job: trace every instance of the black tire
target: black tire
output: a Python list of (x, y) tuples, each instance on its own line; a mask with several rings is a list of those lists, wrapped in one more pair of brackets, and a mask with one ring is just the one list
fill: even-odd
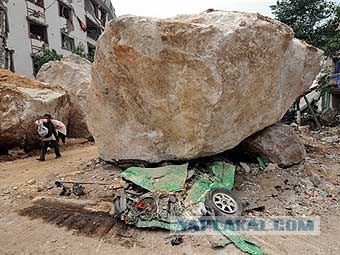
[(242, 205), (237, 197), (230, 191), (226, 189), (222, 188), (218, 188), (209, 191), (206, 198), (206, 203), (205, 203), (207, 208), (210, 213), (217, 217), (216, 220), (225, 223), (226, 218), (241, 216), (242, 214)]

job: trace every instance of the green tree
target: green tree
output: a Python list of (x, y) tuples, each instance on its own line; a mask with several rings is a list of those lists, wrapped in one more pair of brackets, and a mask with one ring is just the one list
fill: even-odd
[(58, 54), (57, 53), (54, 49), (52, 49), (44, 48), (42, 51), (37, 54), (33, 56), (34, 70), (35, 75), (36, 75), (42, 66), (44, 64), (50, 61), (61, 60), (63, 56)]
[(277, 19), (293, 28), (296, 37), (324, 50), (327, 55), (332, 56), (336, 55), (340, 49), (340, 37), (339, 33), (340, 17), (340, 6), (333, 1), (321, 0), (283, 0), (277, 1), (276, 5), (270, 6), (274, 14)]
[(86, 58), (86, 55), (83, 47), (77, 46), (79, 47), (75, 47), (77, 48), (71, 53), (73, 53), (83, 58)]
[(94, 57), (95, 51), (93, 50), (88, 52), (88, 54), (86, 55), (83, 47), (79, 47), (79, 46), (72, 52), (75, 54), (79, 55), (79, 56), (88, 60), (92, 63), (94, 61)]

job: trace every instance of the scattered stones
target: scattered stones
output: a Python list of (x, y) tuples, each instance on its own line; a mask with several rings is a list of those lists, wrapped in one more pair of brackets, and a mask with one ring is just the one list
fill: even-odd
[(331, 183), (324, 181), (322, 182), (318, 185), (318, 187), (319, 189), (328, 193), (331, 193), (335, 191), (335, 186)]
[(280, 167), (276, 164), (274, 163), (269, 163), (264, 170), (266, 172), (272, 172), (276, 170), (276, 169)]
[(309, 157), (307, 155), (306, 160), (307, 162), (311, 164), (321, 164), (320, 161), (317, 160)]
[(44, 189), (44, 187), (40, 186), (39, 186), (36, 188), (37, 192), (42, 192)]
[(320, 139), (323, 141), (329, 143), (338, 143), (340, 140), (339, 136), (335, 135), (334, 136), (324, 137)]
[(21, 148), (19, 147), (15, 147), (9, 150), (8, 151), (8, 155), (12, 157), (17, 158), (21, 156), (25, 155), (25, 151)]
[(313, 189), (314, 185), (309, 178), (305, 178), (303, 179), (302, 180), (301, 178), (300, 183), (306, 191), (308, 191), (312, 189)]
[(36, 179), (32, 179), (28, 181), (27, 182), (28, 185), (32, 185), (36, 183)]
[(214, 249), (222, 248), (226, 246), (231, 243), (231, 241), (223, 236), (219, 235), (212, 235), (207, 237), (209, 238), (208, 239), (210, 243)]
[(321, 184), (322, 181), (319, 175), (315, 174), (312, 174), (311, 178), (310, 176), (310, 180), (316, 188), (317, 187)]
[(290, 190), (288, 193), (287, 195), (286, 193), (287, 201), (287, 202), (291, 204), (295, 204), (298, 198), (294, 191)]
[(241, 162), (240, 161), (240, 166), (243, 168), (246, 173), (250, 173), (251, 171), (250, 167), (245, 163)]

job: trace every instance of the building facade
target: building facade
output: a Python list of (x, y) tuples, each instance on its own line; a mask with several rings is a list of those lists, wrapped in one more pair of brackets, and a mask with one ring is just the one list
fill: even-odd
[(0, 68), (6, 68), (4, 69), (14, 70), (14, 68), (12, 60), (13, 55), (12, 57), (13, 52), (7, 48), (8, 30), (9, 30), (8, 23), (7, 8), (5, 4), (8, 0), (0, 0)]
[(36, 72), (34, 63), (34, 59), (37, 55), (41, 54), (44, 48), (54, 49), (59, 54), (65, 56), (69, 55), (74, 52), (80, 52), (89, 57), (94, 55), (96, 40), (103, 31), (105, 26), (110, 20), (115, 18), (115, 11), (110, 0), (8, 0), (7, 4), (8, 28), (7, 49), (12, 52), (13, 66), (14, 71), (34, 78)]

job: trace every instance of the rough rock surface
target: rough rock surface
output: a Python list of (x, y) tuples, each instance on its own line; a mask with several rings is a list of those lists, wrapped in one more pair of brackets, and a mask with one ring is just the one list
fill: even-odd
[(20, 146), (28, 146), (39, 140), (34, 122), (36, 120), (40, 118), (46, 113), (50, 113), (54, 117), (62, 121), (67, 124), (69, 117), (69, 97), (66, 90), (60, 87), (54, 87), (52, 88), (47, 84), (35, 81), (23, 76), (16, 74), (4, 69), (0, 69), (0, 147), (7, 149), (9, 149), (17, 145)]
[(145, 17), (123, 16), (111, 22), (97, 44), (96, 58), (92, 68), (92, 79), (88, 96), (88, 124), (91, 132), (95, 137), (101, 158), (106, 160), (119, 159), (138, 159), (153, 162), (168, 160), (188, 159), (215, 154), (234, 147), (247, 137), (277, 122), (300, 94), (310, 85), (320, 69), (321, 51), (294, 38), (293, 30), (282, 23), (261, 15), (236, 12), (213, 11), (194, 15), (185, 15), (167, 19), (161, 19)]
[(263, 130), (253, 135), (242, 142), (240, 146), (245, 152), (250, 153), (256, 156), (260, 156), (272, 162), (277, 164), (281, 167), (288, 167), (299, 163), (306, 158), (306, 151), (303, 143), (293, 128), (287, 125), (279, 123)]
[(43, 65), (42, 67), (37, 75), (37, 79), (52, 85), (59, 85), (66, 89), (69, 92), (71, 100), (71, 106), (69, 123), (68, 128), (68, 136), (78, 138), (87, 138), (91, 136), (87, 127), (85, 110), (86, 108), (86, 103), (87, 91), (90, 83), (91, 75), (91, 63), (87, 60), (77, 55), (74, 54), (64, 58), (60, 61), (51, 61)]

